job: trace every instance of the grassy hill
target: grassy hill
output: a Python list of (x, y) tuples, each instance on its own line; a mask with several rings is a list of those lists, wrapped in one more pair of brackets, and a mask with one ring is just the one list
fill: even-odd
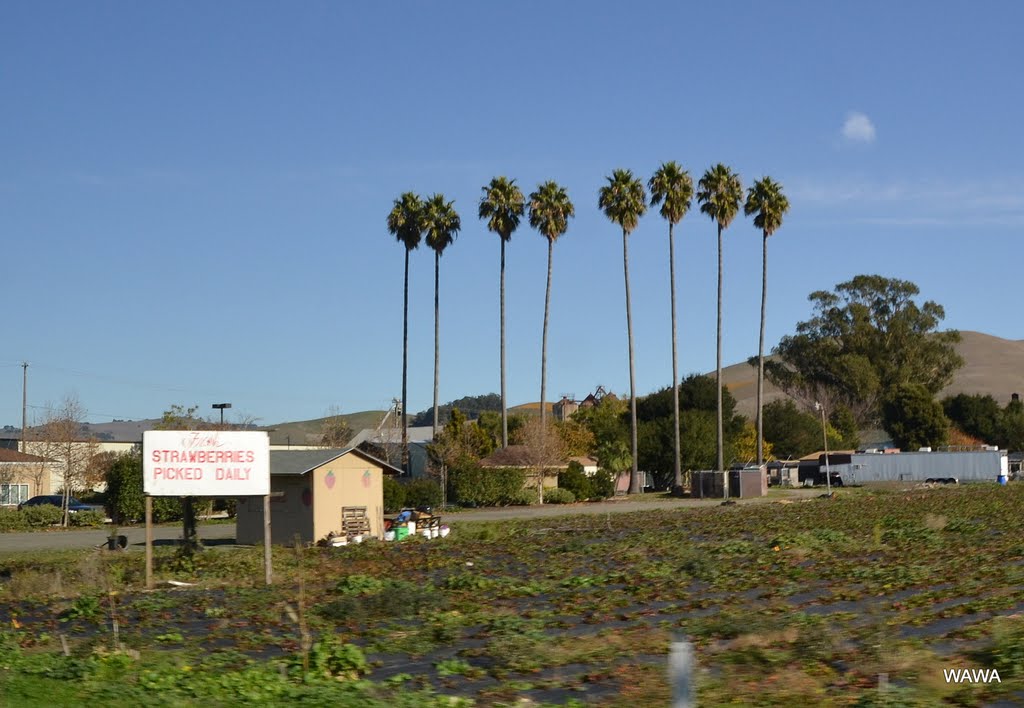
[[(260, 427), (265, 430), (271, 430), (270, 436), (271, 444), (285, 444), (290, 440), (291, 444), (314, 444), (318, 442), (322, 431), (323, 424), (327, 417), (303, 421), (285, 422)], [(366, 428), (377, 428), (387, 411), (364, 411), (341, 415), (346, 420), (354, 433)]]
[[(1003, 406), (1014, 392), (1024, 394), (1024, 340), (1008, 340), (975, 331), (961, 331), (962, 340), (957, 349), (967, 363), (956, 374), (950, 385), (940, 393), (940, 398), (961, 393), (991, 395)], [(723, 381), (737, 401), (737, 411), (753, 419), (756, 406), (756, 369), (744, 362), (723, 368)], [(319, 437), (325, 417), (303, 421), (283, 422), (259, 427), (264, 430), (271, 430), (271, 443), (276, 444), (307, 444), (316, 442)], [(143, 430), (150, 428), (155, 421), (120, 421), (112, 423), (93, 424), (89, 426), (93, 434), (109, 433), (115, 440), (139, 440)], [(342, 415), (354, 431), (378, 427), (386, 411), (363, 411)], [(538, 416), (540, 412), (540, 402), (530, 402), (510, 407), (508, 412)], [(781, 391), (765, 381), (765, 403), (786, 396)], [(547, 404), (550, 413), (554, 402), (550, 400)]]
[[(955, 375), (952, 382), (939, 395), (939, 399), (961, 393), (991, 395), (1002, 405), (1006, 404), (1014, 392), (1024, 394), (1024, 341), (1008, 340), (982, 333), (971, 331), (961, 331), (962, 342), (956, 347), (966, 364)], [(737, 411), (753, 419), (756, 407), (756, 368), (744, 363), (723, 368), (723, 381), (737, 401)], [(786, 396), (780, 390), (765, 381), (765, 403)]]

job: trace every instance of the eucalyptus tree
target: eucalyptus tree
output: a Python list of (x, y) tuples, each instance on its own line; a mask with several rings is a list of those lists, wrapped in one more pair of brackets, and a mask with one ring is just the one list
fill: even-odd
[(682, 483), (680, 439), (679, 385), (677, 346), (677, 323), (674, 260), (674, 226), (680, 222), (690, 208), (693, 195), (693, 182), (689, 173), (673, 160), (662, 164), (648, 182), (651, 197), (650, 202), (651, 207), (661, 205), (660, 215), (668, 221), (671, 316), (672, 386), (674, 437), (674, 477), (675, 493), (681, 493)]
[(406, 192), (393, 202), (393, 207), (387, 218), (388, 231), (405, 247), (404, 284), (403, 317), (402, 407), (401, 419), (402, 429), (402, 460), (403, 470), (407, 475), (409, 471), (408, 443), (407, 402), (408, 337), (409, 253), (418, 246), (422, 236), (422, 220), (423, 202), (414, 192)]
[(434, 303), (434, 333), (435, 337), (434, 356), (433, 417), (433, 437), (438, 435), (439, 379), (439, 270), (440, 258), (444, 251), (455, 239), (461, 227), (460, 217), (454, 208), (453, 201), (446, 202), (443, 194), (438, 193), (431, 196), (423, 205), (423, 231), (426, 243), (435, 253)]
[(508, 426), (506, 384), (505, 294), (505, 246), (518, 226), (525, 210), (525, 202), (523, 194), (513, 179), (500, 176), (492, 179), (489, 185), (482, 188), (484, 193), (480, 200), (478, 214), (480, 219), (486, 219), (488, 229), (498, 235), (500, 240), (500, 384), (501, 406), (501, 448), (508, 447)]
[(599, 206), (610, 220), (622, 228), (623, 253), (630, 384), (631, 442), (632, 462), (630, 484), (630, 493), (638, 493), (642, 491), (638, 469), (638, 458), (634, 344), (633, 337), (628, 260), (628, 236), (636, 227), (641, 216), (645, 213), (647, 206), (643, 182), (629, 170), (615, 169), (611, 176), (606, 178), (608, 183), (599, 190)]
[(764, 348), (766, 313), (768, 238), (781, 226), (784, 215), (789, 211), (789, 202), (780, 184), (765, 176), (748, 189), (744, 210), (746, 216), (754, 215), (754, 226), (762, 230), (762, 285), (759, 340), (757, 390), (757, 462), (759, 466), (763, 463), (763, 391), (764, 369)]
[[(722, 232), (727, 228), (738, 212), (743, 198), (743, 192), (740, 177), (724, 164), (718, 163), (706, 171), (699, 181), (697, 197), (700, 204), (700, 210), (717, 224), (718, 267), (716, 357), (717, 415), (717, 470), (724, 470), (722, 399), (722, 300), (723, 266)], [(728, 496), (728, 485), (726, 476), (725, 493)]]
[(541, 387), (540, 398), (542, 428), (546, 430), (546, 383), (547, 339), (552, 272), (553, 243), (567, 231), (569, 218), (575, 217), (574, 206), (569, 198), (565, 188), (552, 181), (548, 181), (539, 185), (537, 189), (529, 195), (528, 211), (530, 226), (536, 229), (547, 241), (548, 248), (547, 267), (547, 278), (542, 339)]

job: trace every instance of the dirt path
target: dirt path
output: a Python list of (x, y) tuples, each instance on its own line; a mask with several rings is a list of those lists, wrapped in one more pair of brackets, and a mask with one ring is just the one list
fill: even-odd
[[(544, 518), (584, 514), (624, 513), (641, 511), (680, 508), (715, 507), (721, 504), (721, 500), (699, 500), (659, 498), (635, 499), (567, 505), (550, 505), (527, 507), (512, 507), (463, 511), (444, 515), (444, 522), (456, 526), (460, 522)], [(0, 552), (25, 552), (96, 547), (106, 544), (107, 530), (75, 530), (0, 533)], [(234, 542), (236, 529), (234, 524), (199, 524), (199, 536), (210, 545), (229, 545)], [(779, 493), (774, 491), (771, 496), (737, 501), (740, 504), (755, 504), (817, 497), (823, 492), (819, 489), (795, 489)], [(155, 545), (172, 544), (181, 537), (181, 525), (154, 526)], [(142, 550), (145, 538), (144, 527), (119, 529), (120, 534), (127, 536), (129, 550)]]

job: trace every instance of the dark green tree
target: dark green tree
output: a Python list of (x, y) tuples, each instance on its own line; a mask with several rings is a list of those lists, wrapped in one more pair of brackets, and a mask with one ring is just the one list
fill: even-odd
[(387, 229), (405, 248), (403, 311), (403, 353), (402, 376), (402, 465), (404, 473), (409, 474), (408, 442), (407, 395), (408, 345), (409, 255), (418, 245), (422, 236), (422, 216), (423, 204), (420, 198), (414, 192), (406, 192), (396, 199), (387, 218)]
[(1011, 400), (1003, 410), (997, 443), (1004, 449), (1017, 451), (1024, 450), (1024, 404), (1019, 400)]
[(943, 412), (941, 404), (934, 400), (933, 394), (923, 385), (915, 383), (905, 383), (893, 387), (883, 401), (882, 407), (883, 425), (898, 447), (907, 450), (915, 450), (921, 447), (936, 447), (945, 444), (948, 437), (949, 421)]
[(439, 400), (439, 359), (440, 355), (439, 338), (439, 266), (441, 256), (446, 248), (453, 243), (461, 227), (460, 217), (454, 208), (453, 202), (446, 202), (443, 194), (434, 194), (424, 203), (422, 211), (422, 227), (426, 243), (435, 253), (434, 304), (434, 336), (435, 340), (434, 355), (433, 420), (433, 436), (437, 435), (439, 428), (438, 410)]
[(605, 395), (596, 406), (581, 408), (573, 414), (572, 420), (582, 423), (593, 434), (595, 442), (593, 454), (597, 457), (600, 467), (616, 475), (629, 468), (631, 463), (629, 418), (626, 402), (611, 395)]
[(943, 410), (949, 420), (966, 434), (990, 444), (1000, 444), (1004, 413), (997, 402), (991, 395), (969, 394), (962, 393), (942, 400)]
[(525, 211), (525, 200), (522, 192), (513, 180), (503, 176), (492, 179), (489, 185), (482, 188), (484, 193), (480, 200), (478, 212), (479, 218), (487, 220), (488, 229), (499, 236), (500, 246), (500, 384), (501, 408), (501, 447), (508, 447), (508, 427), (506, 385), (505, 295), (505, 246), (518, 226)]
[(613, 223), (619, 225), (622, 231), (624, 276), (630, 382), (631, 458), (632, 464), (630, 483), (630, 493), (640, 493), (642, 489), (638, 468), (637, 415), (636, 409), (637, 405), (635, 385), (635, 365), (628, 260), (628, 236), (636, 227), (641, 216), (645, 213), (647, 206), (643, 182), (634, 176), (630, 170), (616, 169), (599, 192), (599, 206)]
[[(763, 413), (764, 421), (764, 439), (771, 442), (776, 459), (797, 459), (805, 455), (821, 450), (823, 445), (822, 423), (819, 415), (801, 409), (789, 398), (774, 401), (765, 405)], [(829, 432), (829, 450), (848, 449), (855, 446), (846, 445), (843, 438), (830, 426)]]
[(850, 410), (845, 406), (839, 405), (837, 409), (830, 413), (828, 419), (830, 424), (840, 438), (834, 449), (856, 449), (860, 447), (860, 443), (859, 432), (855, 418)]
[(546, 429), (547, 414), (546, 391), (547, 337), (548, 328), (552, 270), (553, 243), (567, 231), (569, 219), (574, 217), (574, 207), (565, 189), (552, 180), (539, 185), (536, 191), (530, 194), (528, 208), (530, 226), (538, 231), (547, 241), (548, 248), (547, 267), (547, 279), (542, 339), (541, 391), (540, 407), (542, 428)]
[(674, 256), (674, 226), (680, 222), (690, 208), (693, 195), (693, 182), (688, 172), (680, 167), (675, 161), (662, 164), (648, 182), (651, 198), (651, 207), (661, 204), (660, 215), (668, 221), (671, 318), (672, 378), (674, 431), (673, 436), (674, 466), (674, 491), (678, 494), (682, 492), (681, 452), (679, 426), (680, 422), (678, 386), (679, 382), (677, 348), (677, 325)]
[(769, 380), (807, 407), (820, 400), (828, 410), (836, 410), (841, 404), (850, 409), (861, 428), (879, 423), (882, 400), (901, 384), (915, 383), (923, 386), (929, 394), (935, 395), (951, 380), (954, 373), (963, 363), (954, 346), (960, 339), (958, 332), (936, 330), (944, 315), (943, 307), (929, 300), (919, 305), (913, 300), (920, 292), (914, 283), (875, 275), (860, 275), (836, 286), (835, 292), (817, 291), (808, 296), (815, 309), (811, 320), (798, 323), (796, 333), (783, 338), (774, 350), (775, 361), (765, 361), (765, 373)]
[[(717, 388), (714, 380), (704, 375), (694, 374), (683, 379), (678, 388), (680, 413), (681, 466), (689, 470), (708, 470), (716, 463), (717, 449)], [(658, 487), (674, 485), (674, 451), (671, 443), (675, 436), (674, 424), (674, 398), (671, 386), (638, 399), (639, 456), (641, 466), (654, 475)], [(723, 389), (723, 449), (727, 460), (735, 459), (735, 444), (743, 429), (745, 418), (735, 412), (736, 401), (727, 389)]]
[[(700, 204), (700, 210), (717, 224), (718, 268), (716, 351), (717, 421), (716, 437), (717, 441), (716, 470), (724, 469), (724, 440), (722, 402), (722, 305), (723, 261), (722, 232), (727, 228), (738, 212), (743, 198), (742, 184), (738, 175), (721, 162), (707, 170), (698, 183), (697, 198)], [(727, 477), (725, 495), (728, 496)]]
[(757, 434), (757, 464), (761, 465), (764, 461), (763, 440), (763, 423), (762, 419), (764, 368), (764, 347), (766, 316), (768, 238), (781, 226), (784, 216), (789, 208), (789, 202), (782, 190), (782, 186), (767, 176), (755, 182), (748, 191), (744, 211), (747, 216), (754, 215), (753, 225), (762, 231), (762, 286), (758, 359), (756, 428)]

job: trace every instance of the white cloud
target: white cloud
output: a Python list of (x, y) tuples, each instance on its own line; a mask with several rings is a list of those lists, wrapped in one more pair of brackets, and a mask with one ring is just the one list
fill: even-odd
[(871, 143), (874, 142), (876, 134), (875, 128), (868, 116), (863, 113), (857, 112), (852, 112), (847, 117), (842, 127), (842, 135), (845, 140), (849, 142)]

